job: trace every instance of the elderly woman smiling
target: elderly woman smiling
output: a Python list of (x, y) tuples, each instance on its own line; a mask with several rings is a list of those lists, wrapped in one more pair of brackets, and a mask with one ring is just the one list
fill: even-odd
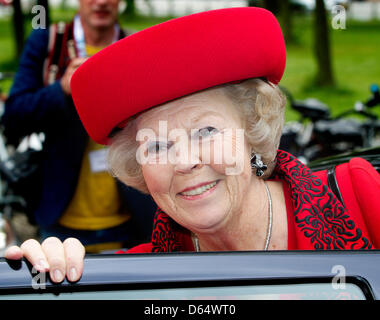
[[(143, 252), (314, 249), (368, 249), (380, 246), (380, 206), (376, 196), (380, 191), (380, 177), (367, 161), (358, 158), (336, 168), (336, 175), (324, 172), (314, 173), (289, 153), (278, 149), (284, 119), (285, 99), (277, 86), (285, 69), (285, 45), (278, 23), (270, 12), (257, 8), (232, 8), (205, 12), (175, 19), (142, 31), (126, 38), (105, 49), (82, 65), (74, 75), (71, 84), (74, 101), (84, 126), (95, 141), (110, 145), (109, 154), (110, 171), (124, 183), (152, 196), (158, 206), (151, 243), (141, 244), (125, 252)], [(7, 249), (6, 258), (18, 259), (24, 256), (40, 271), (49, 271), (53, 281), (61, 282), (66, 274), (70, 281), (78, 280), (83, 270), (84, 249), (77, 239), (70, 238), (61, 243), (57, 238), (48, 238), (41, 244), (34, 240), (28, 240), (20, 246)], [(336, 180), (335, 193), (328, 186), (332, 176)], [(365, 183), (366, 193), (360, 186)]]
[[(124, 129), (114, 137), (109, 154), (109, 160), (112, 172), (126, 184), (151, 195), (162, 210), (180, 225), (195, 234), (202, 250), (259, 250), (271, 248), (287, 249), (286, 211), (281, 181), (267, 181), (258, 177), (260, 168), (252, 169), (252, 165), (257, 166), (260, 157), (267, 164), (275, 159), (281, 133), (285, 101), (279, 89), (259, 79), (251, 79), (238, 84), (229, 84), (211, 88), (165, 104), (147, 111), (130, 121)], [(149, 129), (156, 133), (146, 140), (136, 143), (136, 133)], [(176, 143), (170, 139), (170, 132), (179, 132), (178, 128), (188, 133), (185, 138), (182, 134)], [(138, 165), (136, 155), (139, 151), (146, 154), (146, 164)], [(159, 123), (167, 124), (168, 139), (159, 135), (160, 131)], [(246, 139), (237, 139), (237, 134), (243, 130), (246, 134)], [(222, 151), (222, 149), (234, 153), (234, 158)], [(237, 237), (242, 233), (248, 236)], [(276, 223), (272, 225), (273, 215)]]

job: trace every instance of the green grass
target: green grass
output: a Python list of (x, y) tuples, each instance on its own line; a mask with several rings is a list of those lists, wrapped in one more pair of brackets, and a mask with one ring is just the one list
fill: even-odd
[[(12, 27), (10, 19), (1, 19), (0, 22), (0, 71), (14, 71), (17, 67), (17, 62), (14, 58), (15, 54), (16, 54), (13, 40), (12, 39)], [(10, 88), (11, 84), (11, 80), (5, 80), (0, 83), (1, 88), (3, 92), (8, 92)]]
[[(296, 99), (304, 99), (313, 96), (329, 105), (333, 114), (352, 108), (356, 101), (365, 101), (370, 95), (369, 86), (373, 83), (380, 83), (380, 57), (379, 53), (380, 21), (362, 22), (348, 21), (345, 29), (338, 30), (330, 29), (330, 39), (334, 74), (336, 81), (336, 87), (318, 87), (312, 84), (316, 70), (316, 64), (313, 51), (313, 32), (311, 19), (303, 18), (296, 20), (295, 29), (297, 36), (297, 45), (287, 45), (287, 65), (281, 84), (291, 91)], [(289, 109), (287, 120), (296, 119), (296, 114)]]
[[(337, 85), (333, 87), (318, 87), (313, 84), (313, 78), (316, 72), (316, 65), (313, 53), (313, 36), (312, 19), (308, 17), (296, 17), (294, 21), (294, 30), (296, 37), (296, 44), (287, 44), (287, 65), (281, 84), (291, 91), (296, 99), (304, 99), (310, 97), (317, 98), (330, 106), (333, 114), (352, 108), (355, 102), (359, 100), (364, 101), (370, 96), (369, 87), (371, 83), (380, 83), (380, 21), (363, 22), (347, 21), (346, 30), (330, 30), (330, 36), (333, 60), (333, 67)], [(12, 38), (13, 31), (10, 19), (1, 19), (0, 24), (0, 71), (14, 71), (17, 67), (17, 62), (14, 58), (14, 46)], [(138, 17), (131, 19), (120, 18), (122, 26), (134, 30), (140, 30), (164, 21), (169, 18), (147, 17)], [(68, 22), (76, 12), (71, 10), (53, 10), (52, 15), (52, 21), (64, 20)], [(287, 111), (287, 120), (297, 120), (297, 114), (291, 110)], [(10, 82), (4, 84), (5, 91), (9, 90)], [(29, 33), (31, 24), (27, 21), (26, 26)]]

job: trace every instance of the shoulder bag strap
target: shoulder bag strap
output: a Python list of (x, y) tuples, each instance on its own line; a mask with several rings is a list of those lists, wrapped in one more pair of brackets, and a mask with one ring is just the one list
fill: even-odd
[(65, 22), (60, 22), (50, 27), (49, 34), (48, 55), (45, 61), (44, 68), (44, 73), (43, 77), (45, 86), (52, 84), (56, 80), (59, 73), (59, 66), (63, 44), (64, 37), (67, 32), (67, 27)]

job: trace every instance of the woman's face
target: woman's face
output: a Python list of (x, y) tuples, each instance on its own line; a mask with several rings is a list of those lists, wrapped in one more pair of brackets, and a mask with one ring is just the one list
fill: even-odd
[(251, 182), (250, 151), (245, 142), (242, 118), (233, 104), (223, 93), (221, 89), (211, 89), (170, 102), (145, 112), (137, 118), (137, 139), (139, 143), (140, 161), (145, 182), (153, 198), (160, 207), (177, 222), (186, 228), (196, 233), (214, 232), (228, 223), (242, 211), (243, 196), (247, 193)]

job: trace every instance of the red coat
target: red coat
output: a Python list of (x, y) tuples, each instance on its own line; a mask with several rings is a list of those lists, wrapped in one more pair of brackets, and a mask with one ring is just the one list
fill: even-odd
[[(330, 189), (327, 182), (326, 170), (314, 173), (289, 153), (279, 150), (277, 156), (277, 164), (271, 179), (282, 181), (286, 203), (288, 222), (288, 250), (303, 250), (354, 249), (369, 249), (380, 248), (380, 176), (370, 163), (361, 158), (353, 158), (349, 162), (336, 167), (336, 178), (343, 201), (341, 203)], [(189, 231), (178, 225), (159, 208), (156, 214), (151, 244), (142, 244), (128, 250), (127, 253), (151, 252), (195, 251)], [(118, 253), (125, 253), (123, 250)]]

